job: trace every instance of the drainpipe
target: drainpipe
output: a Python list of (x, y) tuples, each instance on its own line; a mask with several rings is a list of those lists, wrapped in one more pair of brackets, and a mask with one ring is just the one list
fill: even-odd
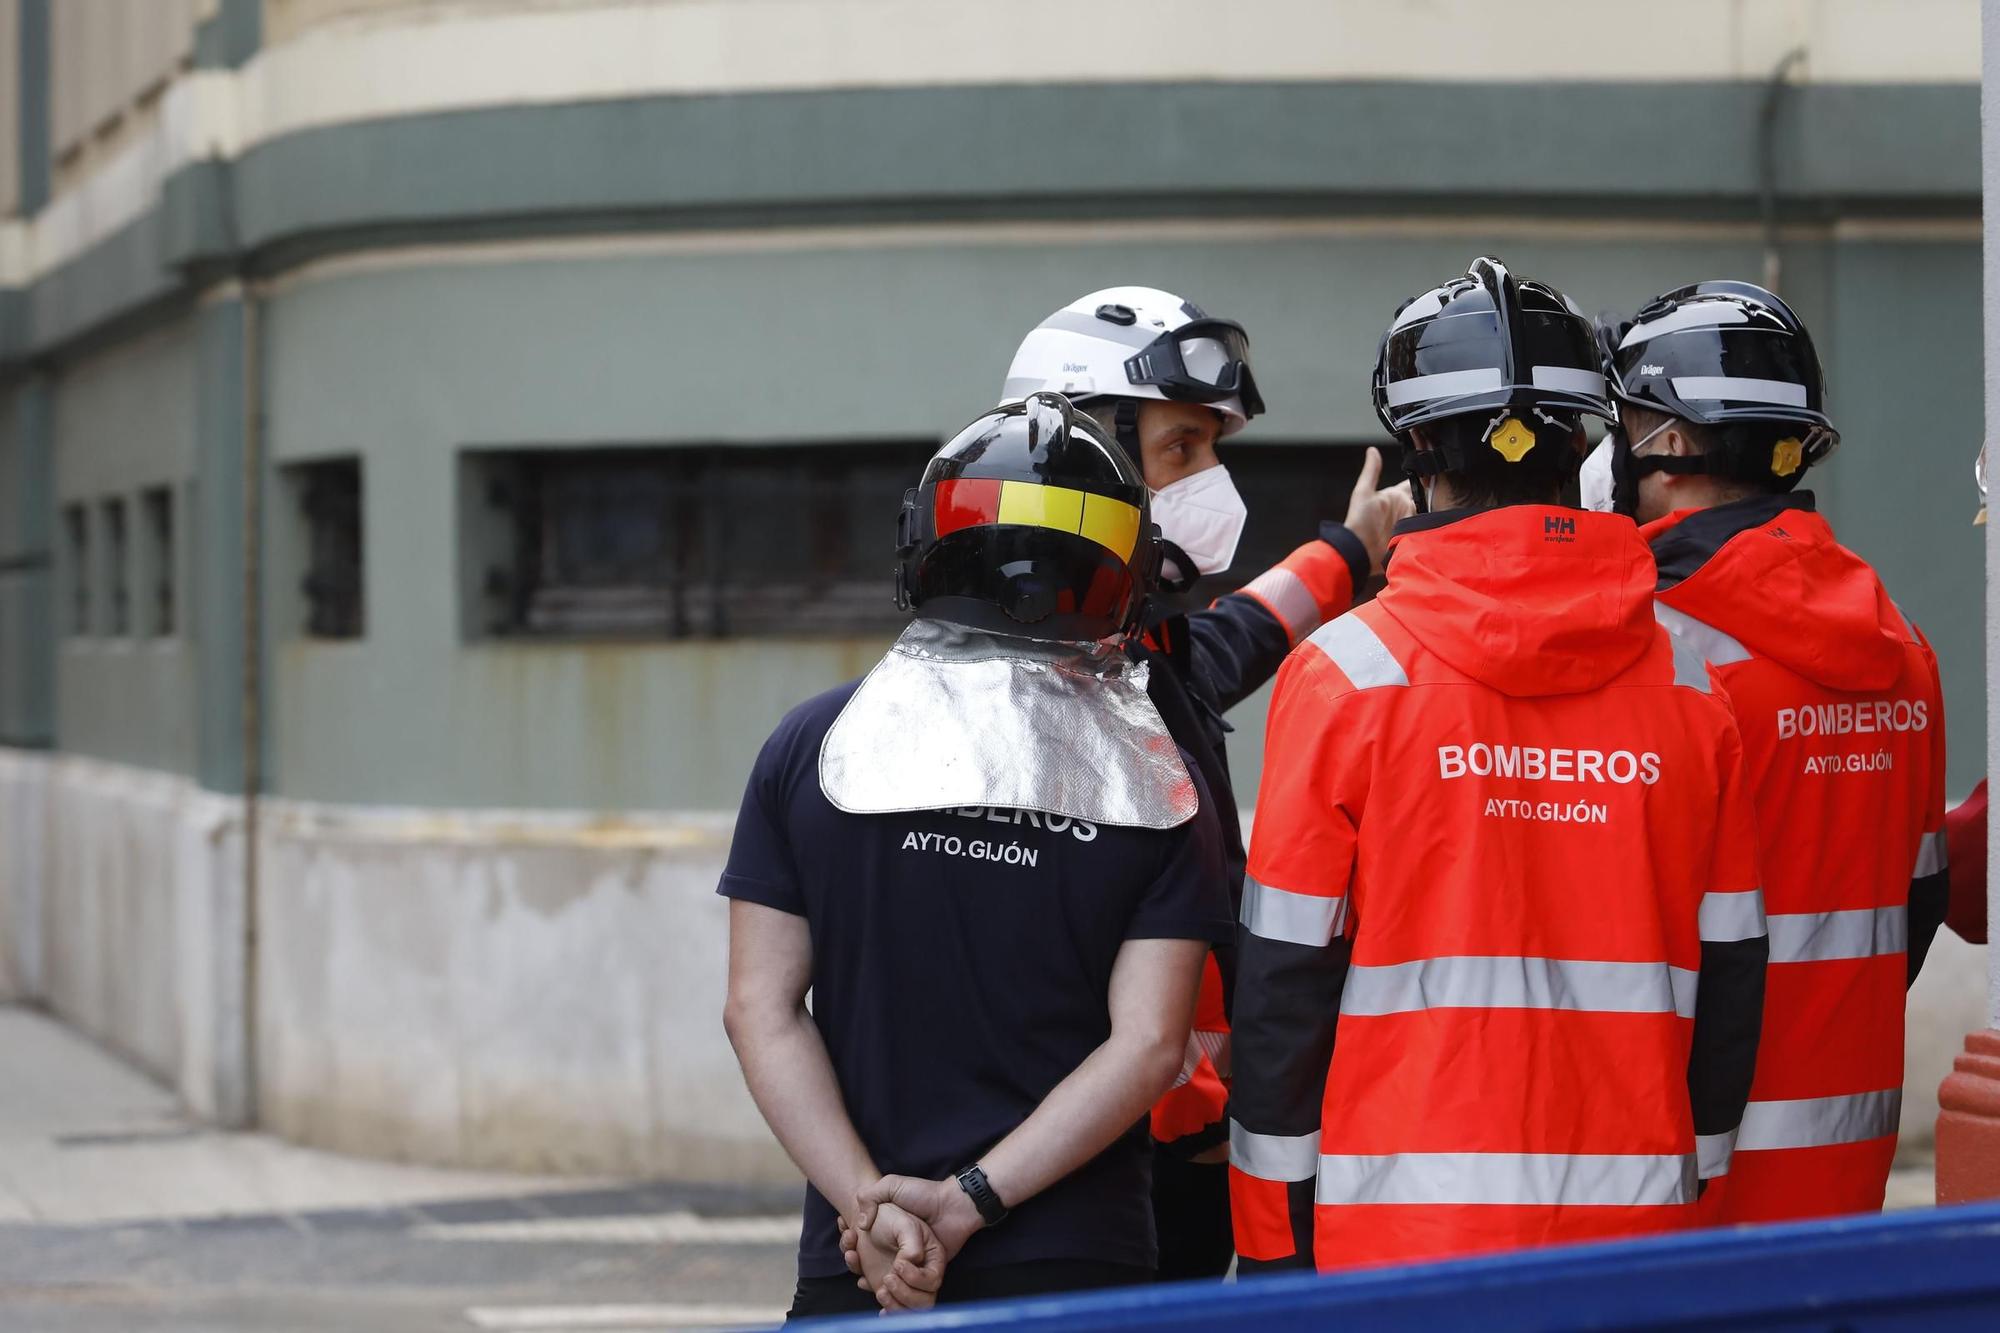
[(259, 1121), (259, 1034), (260, 924), (259, 825), (262, 768), (263, 698), (261, 609), (263, 401), (261, 330), (263, 290), (240, 268), (242, 316), (242, 404), (243, 457), (241, 729), (243, 800), (243, 948), (244, 1124), (254, 1127)]
[(1767, 81), (1760, 106), (1758, 122), (1759, 200), (1763, 234), (1763, 286), (1774, 292), (1779, 292), (1781, 272), (1776, 194), (1776, 138), (1777, 118), (1790, 70), (1806, 58), (1806, 47), (1795, 47), (1778, 61)]
[(242, 866), (241, 981), (242, 1092), (238, 1120), (247, 1128), (260, 1123), (261, 1080), (259, 1076), (261, 887), (259, 839), (263, 774), (264, 693), (262, 612), (264, 403), (263, 316), (268, 291), (254, 274), (253, 258), (238, 217), (238, 193), (232, 164), (223, 188), (222, 214), (237, 299), (241, 302), (239, 369), (241, 454), (239, 623), (241, 636), (239, 731), (243, 842)]

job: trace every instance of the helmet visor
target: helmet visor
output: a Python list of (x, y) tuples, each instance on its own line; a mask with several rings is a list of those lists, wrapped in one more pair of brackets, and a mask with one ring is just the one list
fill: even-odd
[(1255, 416), (1265, 409), (1250, 371), (1247, 333), (1236, 322), (1204, 317), (1162, 335), (1125, 363), (1129, 383), (1157, 387), (1170, 400), (1211, 403), (1240, 395), (1247, 415)]
[(965, 598), (999, 608), (1009, 620), (1030, 632), (1047, 623), (1056, 631), (1047, 637), (1100, 638), (1122, 630), (1135, 596), (1142, 592), (1129, 565), (1112, 552), (1086, 538), (1039, 528), (1002, 524), (963, 529), (940, 538), (917, 566), (911, 592), (917, 606), (941, 597)]

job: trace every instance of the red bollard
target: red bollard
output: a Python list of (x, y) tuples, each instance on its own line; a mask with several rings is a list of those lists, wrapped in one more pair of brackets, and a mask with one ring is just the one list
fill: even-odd
[(1936, 1129), (1936, 1198), (1939, 1205), (2000, 1198), (2000, 1030), (1990, 1029), (1968, 1035), (1964, 1049), (1939, 1089), (1940, 1113)]

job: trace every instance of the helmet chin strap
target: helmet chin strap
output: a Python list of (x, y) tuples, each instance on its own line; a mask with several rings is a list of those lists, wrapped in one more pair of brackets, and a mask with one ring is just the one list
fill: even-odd
[(1638, 455), (1634, 451), (1676, 423), (1677, 418), (1669, 418), (1636, 442), (1615, 448), (1612, 457), (1614, 511), (1629, 517), (1637, 516), (1639, 501), (1638, 488), (1641, 478), (1656, 473), (1679, 475), (1701, 475), (1711, 471), (1707, 459), (1700, 455), (1678, 455), (1668, 454)]
[(1457, 466), (1463, 466), (1463, 461), (1448, 458), (1443, 450), (1436, 447), (1420, 450), (1416, 448), (1414, 432), (1405, 435), (1403, 470), (1409, 480), (1416, 514), (1430, 513), (1430, 500), (1428, 482)]
[[(1158, 545), (1164, 558), (1161, 572), (1158, 579), (1158, 587), (1162, 593), (1178, 598), (1188, 593), (1200, 576), (1198, 567), (1189, 555), (1177, 544), (1163, 536), (1158, 539)], [(1178, 579), (1169, 574), (1166, 570), (1168, 563), (1180, 572)]]
[[(1126, 640), (1136, 640), (1151, 630), (1153, 626), (1186, 611), (1185, 599), (1199, 575), (1191, 559), (1182, 548), (1159, 534), (1155, 524), (1155, 554), (1158, 564), (1152, 591), (1126, 630)], [(1169, 566), (1180, 571), (1178, 578), (1167, 573)]]
[(1144, 463), (1138, 429), (1139, 403), (1132, 398), (1119, 398), (1114, 417), (1114, 429), (1116, 439), (1143, 473)]

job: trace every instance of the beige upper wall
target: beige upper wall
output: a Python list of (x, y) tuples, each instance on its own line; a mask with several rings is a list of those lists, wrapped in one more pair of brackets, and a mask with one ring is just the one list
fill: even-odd
[(1788, 50), (1807, 52), (1792, 78), (1828, 82), (1977, 82), (1978, 0), (1435, 0), (770, 0), (266, 0), (266, 43), (240, 70), (198, 70), (161, 86), (159, 70), (185, 65), (194, 27), (220, 0), (58, 0), (54, 84), (58, 142), (51, 204), (27, 224), (0, 229), (0, 281), (21, 283), (60, 264), (154, 207), (162, 181), (187, 161), (233, 157), (282, 134), (359, 121), (503, 106), (686, 94), (991, 83), (1402, 80), (1651, 82), (1764, 78)]
[(0, 0), (0, 216), (12, 215), (17, 209), (19, 200), (19, 101), (16, 89), (19, 42), (19, 0)]
[(191, 64), (195, 24), (214, 10), (215, 0), (60, 0), (50, 6), (50, 117), (51, 159), (59, 168), (85, 151), (94, 138), (116, 136), (120, 120), (158, 96), (168, 82)]
[[(1907, 82), (1978, 80), (1978, 0), (1314, 0), (855, 0), (266, 0), (266, 42), (365, 41), (414, 26), (432, 31), (441, 60), (424, 62), (421, 80), (440, 98), (490, 82), (496, 93), (509, 85), (491, 57), (533, 33), (541, 67), (515, 86), (516, 101), (573, 95), (581, 66), (609, 97), (624, 89), (700, 91), (973, 82), (1186, 79), (1452, 79), (1500, 81), (1761, 78), (1795, 46), (1809, 52), (1799, 77), (1822, 81)], [(570, 38), (587, 28), (600, 38), (579, 49)], [(396, 70), (403, 84), (416, 65)]]

